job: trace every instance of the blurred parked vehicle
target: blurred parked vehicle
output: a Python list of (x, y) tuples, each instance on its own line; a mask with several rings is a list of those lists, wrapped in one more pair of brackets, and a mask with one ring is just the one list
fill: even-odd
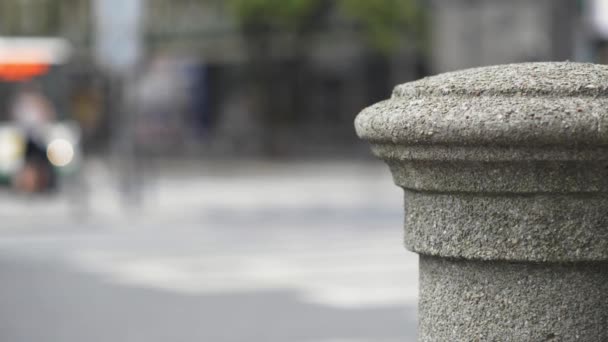
[(26, 192), (43, 192), (55, 189), (65, 184), (78, 182), (81, 169), (82, 151), (80, 143), (80, 130), (77, 124), (71, 121), (50, 123), (39, 128), (36, 133), (28, 132), (16, 124), (6, 123), (0, 125), (0, 183)]
[(73, 180), (80, 182), (79, 171), (82, 157), (81, 138), (81, 128), (76, 122), (68, 119), (67, 111), (60, 104), (65, 101), (65, 87), (60, 80), (63, 74), (56, 71), (68, 62), (71, 46), (65, 39), (49, 37), (0, 37), (0, 79), (5, 91), (3, 98), (1, 118), (5, 121), (0, 122), (0, 183), (17, 191), (27, 193), (38, 193), (56, 190)]

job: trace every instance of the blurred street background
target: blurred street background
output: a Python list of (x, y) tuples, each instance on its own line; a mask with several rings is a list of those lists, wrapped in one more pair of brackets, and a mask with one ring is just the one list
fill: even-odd
[(387, 167), (372, 157), (368, 147), (354, 134), (353, 121), (360, 109), (390, 96), (392, 86), (440, 72), (493, 64), (551, 60), (608, 63), (608, 0), (52, 0), (4, 0), (0, 1), (0, 337), (1, 342), (70, 342), (93, 341), (134, 342), (176, 341), (327, 342), (381, 342), (416, 341), (417, 257), (402, 248), (403, 207), (401, 190), (394, 186)]

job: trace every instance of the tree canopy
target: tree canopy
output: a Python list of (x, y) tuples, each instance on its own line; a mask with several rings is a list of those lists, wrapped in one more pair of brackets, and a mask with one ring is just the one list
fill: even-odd
[(400, 38), (405, 34), (417, 37), (423, 36), (424, 24), (424, 11), (418, 0), (229, 0), (229, 5), (234, 12), (239, 23), (244, 30), (251, 29), (271, 29), (286, 30), (300, 33), (316, 24), (310, 22), (318, 19), (318, 14), (333, 6), (347, 17), (351, 18), (360, 26), (363, 33), (372, 46), (384, 52), (388, 51), (397, 46)]
[(424, 18), (422, 9), (417, 0), (338, 0), (338, 4), (343, 12), (361, 23), (365, 34), (372, 45), (381, 50), (386, 51), (390, 50), (396, 46), (401, 36), (408, 32), (414, 35), (418, 35), (422, 33)]
[(242, 26), (255, 27), (281, 28), (291, 30), (298, 30), (308, 22), (311, 16), (319, 7), (323, 1), (321, 0), (229, 0), (230, 6), (234, 11), (238, 20)]

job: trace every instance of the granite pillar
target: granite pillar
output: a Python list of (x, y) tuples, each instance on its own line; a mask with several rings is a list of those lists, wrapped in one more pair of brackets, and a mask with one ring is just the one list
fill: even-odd
[(371, 143), (373, 152), (389, 165), (395, 181), (405, 191), (405, 246), (420, 256), (419, 341), (608, 341), (608, 66), (564, 62), (514, 64), (472, 69), (442, 74), (397, 86), (389, 99), (366, 108), (358, 116), (355, 123), (358, 136)]

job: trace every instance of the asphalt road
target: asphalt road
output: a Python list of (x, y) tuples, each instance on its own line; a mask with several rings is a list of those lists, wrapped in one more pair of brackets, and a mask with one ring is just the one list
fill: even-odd
[(6, 215), (0, 233), (0, 341), (21, 342), (43, 341), (54, 342), (108, 341), (117, 342), (194, 341), (314, 342), (415, 341), (417, 282), (417, 258), (402, 247), (400, 194), (383, 168), (376, 165), (363, 165), (353, 169), (353, 164), (251, 165), (238, 172), (221, 172), (221, 167), (202, 174), (167, 172), (154, 181), (145, 198), (155, 197), (134, 214), (119, 215), (120, 204), (107, 193), (94, 193), (92, 213), (85, 218), (70, 215), (70, 201), (62, 197), (39, 199), (16, 199), (11, 195), (0, 196), (0, 206)]

